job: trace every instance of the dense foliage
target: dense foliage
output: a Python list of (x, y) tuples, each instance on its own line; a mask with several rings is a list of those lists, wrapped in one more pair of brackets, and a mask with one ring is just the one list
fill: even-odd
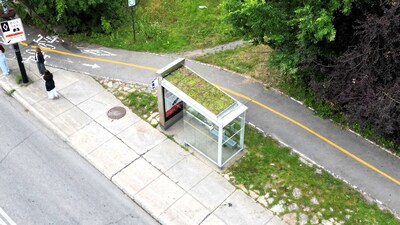
[(355, 28), (353, 45), (349, 46), (348, 50), (334, 61), (334, 67), (321, 69), (325, 75), (324, 81), (316, 83), (314, 87), (325, 97), (341, 108), (352, 121), (366, 125), (370, 125), (376, 132), (390, 137), (398, 143), (400, 143), (400, 38), (399, 29), (400, 31), (400, 5), (381, 4), (380, 6), (375, 8), (374, 12), (365, 12), (362, 20), (359, 20), (354, 27)]
[(400, 34), (399, 5), (394, 1), (372, 0), (342, 0), (322, 1), (318, 0), (296, 1), (262, 0), (223, 0), (223, 6), (227, 13), (227, 20), (233, 24), (238, 32), (257, 43), (266, 43), (275, 50), (270, 60), (270, 65), (275, 66), (293, 82), (300, 80), (318, 95), (332, 103), (346, 115), (350, 122), (373, 129), (376, 134), (380, 134), (393, 140), (395, 145), (400, 146), (400, 101), (399, 48)]
[[(99, 0), (20, 0), (17, 4), (19, 14), (28, 17), (23, 21), (28, 21), (29, 17), (31, 17), (33, 22), (37, 22), (37, 25), (52, 29), (56, 26), (63, 26), (68, 33), (82, 32), (103, 32), (110, 33), (113, 28), (119, 27), (129, 14), (127, 12), (128, 4), (126, 0), (115, 0), (111, 1)], [(25, 10), (29, 13), (24, 13)], [(37, 18), (41, 18), (38, 21)]]
[(322, 1), (318, 0), (296, 1), (266, 0), (250, 0), (246, 1), (238, 0), (223, 0), (223, 6), (227, 13), (227, 19), (235, 26), (236, 30), (248, 38), (253, 40), (257, 43), (266, 43), (276, 50), (271, 60), (284, 72), (291, 74), (295, 74), (298, 70), (297, 65), (311, 57), (327, 53), (320, 51), (316, 46), (322, 42), (330, 42), (335, 39), (336, 31), (333, 22), (336, 13), (341, 13), (347, 15), (350, 11), (353, 0), (340, 0)]

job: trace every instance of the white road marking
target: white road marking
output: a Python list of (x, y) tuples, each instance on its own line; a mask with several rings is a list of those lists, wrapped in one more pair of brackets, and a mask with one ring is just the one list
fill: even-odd
[(96, 64), (82, 64), (82, 65), (90, 67), (92, 67), (92, 69), (99, 68), (100, 68), (100, 66)]
[[(3, 224), (6, 225), (16, 225), (16, 223), (6, 214), (2, 208), (0, 208), (0, 224), (3, 225)], [(3, 218), (7, 221), (2, 220), (2, 216)]]

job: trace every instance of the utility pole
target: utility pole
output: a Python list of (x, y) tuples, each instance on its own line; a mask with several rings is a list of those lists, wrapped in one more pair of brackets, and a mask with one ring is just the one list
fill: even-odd
[[(22, 58), (20, 50), (19, 45), (18, 43), (14, 43), (13, 45), (14, 51), (15, 49), (16, 56), (21, 74), (23, 83), (27, 83), (29, 82), (24, 65), (22, 62)], [(8, 9), (6, 0), (2, 0), (2, 7), (3, 9), (1, 13), (0, 11), (0, 14), (3, 19), (3, 20), (7, 21), (14, 17), (15, 15), (15, 10), (12, 8)]]

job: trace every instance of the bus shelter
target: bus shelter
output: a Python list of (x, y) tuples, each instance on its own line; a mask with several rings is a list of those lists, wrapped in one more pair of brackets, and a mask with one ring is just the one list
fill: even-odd
[(203, 78), (198, 74), (186, 66), (184, 59), (178, 59), (157, 72), (159, 74), (158, 103), (160, 122), (162, 129), (166, 130), (176, 122), (183, 119), (184, 139), (184, 143), (200, 153), (221, 168), (242, 150), (244, 146), (245, 119), (247, 107), (218, 88)]

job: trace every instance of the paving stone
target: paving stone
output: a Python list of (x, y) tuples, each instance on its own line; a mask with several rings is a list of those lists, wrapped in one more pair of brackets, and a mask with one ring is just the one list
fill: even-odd
[(174, 142), (168, 139), (165, 139), (165, 140), (145, 154), (143, 157), (148, 161), (154, 166), (161, 170), (163, 172), (164, 172), (180, 161), (186, 156), (190, 153), (187, 152)]
[(130, 163), (139, 157), (136, 153), (121, 141), (115, 137), (110, 140), (98, 148), (88, 155), (89, 161), (109, 179), (115, 174)]
[(188, 194), (186, 194), (176, 202), (165, 212), (160, 216), (160, 222), (163, 224), (169, 224), (190, 225), (197, 225), (207, 217), (211, 212), (203, 206), (196, 200)]
[(215, 210), (223, 201), (235, 191), (235, 187), (227, 181), (220, 175), (215, 172), (211, 172), (206, 178), (201, 181), (190, 190), (189, 193), (204, 205), (211, 211)]
[(155, 168), (142, 158), (139, 158), (131, 164), (125, 168), (119, 173), (115, 175), (111, 180), (119, 187), (129, 196), (132, 198), (136, 194), (145, 187), (161, 175), (161, 172)]
[(117, 136), (125, 143), (134, 150), (140, 155), (146, 152), (150, 149), (154, 147), (166, 139), (166, 136), (154, 128), (144, 121), (140, 120), (119, 134)]
[(215, 210), (214, 214), (217, 216), (227, 224), (230, 225), (237, 225), (260, 224), (264, 224), (268, 222), (273, 216), (271, 212), (266, 210), (252, 199), (240, 190), (236, 190), (224, 203)]
[(171, 168), (165, 172), (166, 175), (186, 191), (188, 191), (201, 180), (205, 178), (209, 174), (213, 171), (211, 168), (192, 155), (188, 155), (181, 161), (176, 164)]
[(164, 175), (162, 175), (147, 186), (142, 190), (134, 197), (137, 202), (152, 215), (157, 219), (159, 219), (159, 216), (164, 212), (174, 203), (181, 197), (185, 194), (184, 190), (182, 189)]

